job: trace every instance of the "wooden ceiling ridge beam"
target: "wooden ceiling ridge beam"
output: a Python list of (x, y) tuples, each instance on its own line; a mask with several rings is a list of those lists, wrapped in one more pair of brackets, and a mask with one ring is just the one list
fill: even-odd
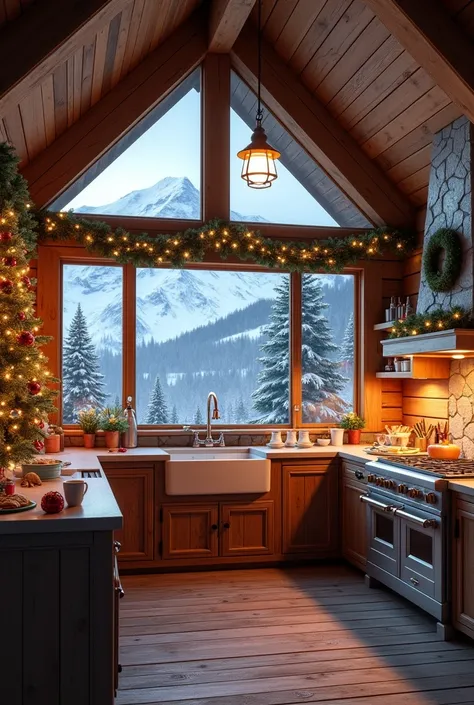
[(99, 29), (108, 24), (131, 0), (73, 0), (64, 7), (64, 0), (43, 0), (30, 6), (21, 17), (0, 30), (0, 65), (2, 69), (0, 76), (0, 114), (5, 113), (10, 106), (16, 106), (34, 86), (41, 82), (51, 71), (53, 67), (63, 62), (73, 54), (75, 50), (91, 39)]
[(440, 0), (364, 0), (391, 33), (428, 74), (435, 80), (437, 84), (465, 114), (474, 123), (474, 44), (450, 15)]
[(199, 9), (168, 38), (80, 119), (23, 169), (23, 174), (28, 181), (32, 200), (38, 206), (43, 207), (55, 200), (64, 190), (78, 178), (98, 159), (189, 75), (202, 61), (207, 51), (207, 23), (203, 10)]
[(212, 0), (209, 19), (209, 51), (216, 53), (228, 53), (236, 40), (249, 16), (255, 4), (256, 0)]
[[(409, 226), (414, 223), (414, 209), (407, 199), (388, 178), (378, 165), (371, 161), (354, 139), (344, 129), (317, 98), (307, 89), (296, 74), (285, 63), (265, 40), (262, 49), (262, 99), (274, 115), (338, 186), (372, 222), (378, 225)], [(256, 91), (257, 59), (257, 32), (248, 21), (231, 50), (232, 65), (252, 89)]]

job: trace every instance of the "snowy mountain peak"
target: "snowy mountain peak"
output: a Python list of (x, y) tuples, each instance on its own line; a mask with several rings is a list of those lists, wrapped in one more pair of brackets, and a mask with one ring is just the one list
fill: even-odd
[[(82, 205), (74, 211), (77, 213), (112, 215), (119, 215), (179, 219), (200, 219), (200, 193), (187, 176), (182, 177), (165, 177), (150, 187), (133, 191), (111, 203), (97, 206)], [(245, 215), (232, 211), (230, 220), (253, 222), (267, 222), (265, 218), (257, 215)]]

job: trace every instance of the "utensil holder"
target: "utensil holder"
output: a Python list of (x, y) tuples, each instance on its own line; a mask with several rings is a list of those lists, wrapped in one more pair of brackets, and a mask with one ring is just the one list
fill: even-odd
[(331, 445), (338, 446), (342, 446), (344, 443), (344, 429), (340, 428), (332, 428), (331, 430), (330, 428), (331, 441)]
[(421, 452), (425, 452), (427, 451), (428, 443), (428, 439), (426, 438), (415, 437), (415, 448), (418, 448)]

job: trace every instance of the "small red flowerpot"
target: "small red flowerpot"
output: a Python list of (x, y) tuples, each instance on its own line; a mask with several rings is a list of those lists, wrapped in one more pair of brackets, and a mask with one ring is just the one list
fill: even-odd
[(360, 442), (361, 434), (361, 430), (359, 429), (356, 430), (352, 429), (353, 430), (348, 430), (348, 443), (351, 445), (358, 445)]

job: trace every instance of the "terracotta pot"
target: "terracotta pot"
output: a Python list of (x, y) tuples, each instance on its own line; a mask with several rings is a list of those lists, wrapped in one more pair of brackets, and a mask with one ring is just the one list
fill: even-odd
[(348, 443), (352, 445), (357, 445), (360, 443), (361, 431), (360, 429), (355, 430), (353, 429), (347, 431), (348, 435)]
[(44, 444), (45, 442), (45, 453), (56, 453), (60, 452), (60, 441), (61, 439), (59, 434), (55, 434), (50, 436), (45, 437)]
[(95, 442), (95, 433), (87, 433), (89, 434), (84, 433), (83, 435), (84, 447), (87, 448), (94, 448)]
[(119, 448), (119, 435), (120, 437), (119, 431), (105, 431), (104, 433), (105, 439), (105, 443), (107, 448)]

